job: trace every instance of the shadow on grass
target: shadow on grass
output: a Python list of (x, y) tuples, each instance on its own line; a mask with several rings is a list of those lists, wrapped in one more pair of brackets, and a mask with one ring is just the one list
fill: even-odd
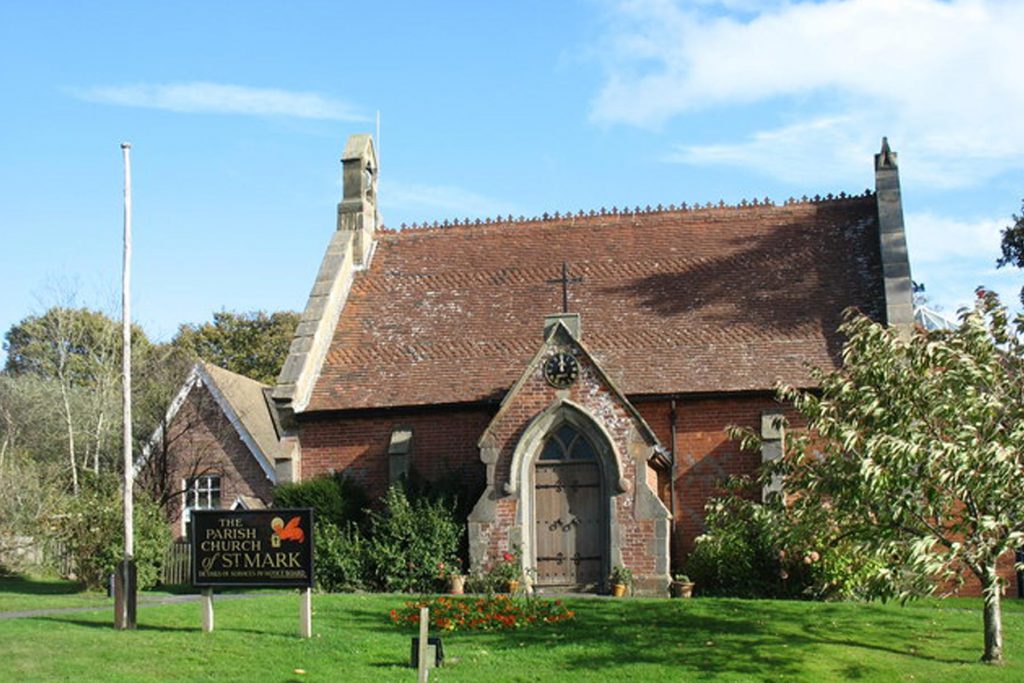
[(35, 579), (19, 575), (0, 577), (0, 593), (12, 593), (28, 595), (68, 595), (80, 593), (86, 589), (82, 583), (52, 579)]
[[(836, 662), (837, 674), (847, 679), (870, 678), (886, 670), (891, 664), (874, 663), (874, 655), (883, 653), (897, 659), (930, 661), (943, 664), (971, 664), (971, 660), (919, 651), (910, 634), (927, 631), (932, 616), (925, 612), (902, 611), (895, 616), (890, 609), (858, 604), (856, 611), (819, 604), (748, 601), (592, 601), (568, 603), (578, 612), (575, 622), (512, 631), (443, 633), (448, 649), (476, 646), (512, 652), (521, 648), (546, 652), (545, 659), (559, 667), (598, 673), (643, 664), (672, 668), (694, 679), (724, 675), (785, 677), (803, 674), (809, 661), (821, 659), (821, 647), (844, 648), (863, 652), (862, 662)], [(343, 609), (345, 616), (370, 632), (412, 634), (397, 628), (390, 623), (386, 614), (368, 608)], [(378, 662), (376, 666), (393, 666), (399, 662)]]
[[(106, 621), (87, 620), (68, 616), (51, 616), (34, 617), (35, 620), (57, 623), (99, 630), (114, 630), (112, 620)], [(243, 628), (221, 625), (214, 630), (221, 633), (234, 633), (267, 637), (277, 637), (291, 641), (295, 636), (290, 632), (275, 632), (270, 630), (250, 628)], [(194, 626), (180, 626), (143, 623), (138, 623), (135, 630), (142, 632), (187, 633), (201, 633), (202, 629), (198, 623)]]
[[(35, 620), (52, 622), (94, 629), (114, 630), (112, 621), (113, 617), (108, 621), (98, 621), (81, 619), (63, 616), (44, 616), (40, 617), (34, 617)], [(200, 631), (198, 627), (192, 628), (188, 627), (168, 626), (156, 625), (140, 623), (135, 630), (142, 631), (167, 632), (181, 632)]]

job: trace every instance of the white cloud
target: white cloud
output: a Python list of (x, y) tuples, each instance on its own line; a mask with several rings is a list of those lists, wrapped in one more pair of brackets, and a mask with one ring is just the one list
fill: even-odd
[(384, 210), (390, 212), (393, 208), (399, 215), (410, 215), (422, 218), (427, 215), (440, 219), (496, 217), (516, 213), (516, 209), (510, 204), (481, 195), (465, 189), (453, 186), (410, 183), (385, 179), (381, 181), (380, 195)]
[(941, 263), (964, 259), (980, 258), (994, 269), (996, 259), (1000, 253), (1001, 230), (1009, 223), (1006, 218), (985, 218), (974, 220), (958, 220), (928, 212), (907, 213), (905, 218), (908, 249), (915, 263)]
[(1016, 308), (1018, 304), (1018, 293), (1024, 281), (1020, 271), (1014, 268), (996, 269), (995, 263), (1000, 251), (1001, 230), (1009, 223), (1006, 218), (981, 218), (973, 220), (958, 220), (927, 212), (909, 213), (905, 216), (907, 240), (914, 280), (925, 284), (929, 304), (951, 314), (963, 306), (972, 305), (975, 287), (982, 286), (998, 292), (1004, 302)]
[(735, 143), (700, 145), (678, 145), (665, 157), (665, 161), (702, 165), (736, 165), (754, 169), (796, 184), (855, 181), (862, 178), (866, 148), (877, 147), (878, 141), (873, 134), (863, 132), (856, 127), (850, 116), (831, 116), (806, 121), (779, 129), (759, 132), (746, 141)]
[(236, 85), (205, 82), (170, 84), (138, 84), (122, 86), (107, 86), (73, 89), (73, 94), (86, 101), (123, 106), (140, 107), (187, 113), (208, 113), (277, 116), (350, 121), (365, 121), (366, 117), (361, 116), (347, 103), (313, 92), (299, 92), (270, 88), (256, 88)]
[(717, 12), (708, 11), (707, 3), (676, 4), (668, 0), (634, 0), (618, 4), (606, 57), (607, 80), (593, 103), (592, 117), (596, 122), (656, 127), (677, 116), (699, 111), (764, 103), (788, 105), (794, 120), (784, 126), (759, 132), (747, 140), (714, 146), (686, 146), (677, 151), (676, 160), (704, 164), (738, 164), (776, 171), (784, 168), (786, 159), (775, 156), (781, 145), (801, 135), (798, 143), (821, 149), (835, 140), (860, 146), (856, 163), (862, 163), (865, 143), (857, 136), (870, 133), (874, 149), (881, 133), (900, 140), (912, 140), (921, 178), (948, 186), (966, 185), (1024, 163), (1024, 92), (1017, 73), (1024, 60), (1024, 42), (1017, 33), (1024, 24), (1024, 3), (1007, 0), (837, 0), (770, 4), (758, 14), (721, 14), (730, 3), (715, 3)]

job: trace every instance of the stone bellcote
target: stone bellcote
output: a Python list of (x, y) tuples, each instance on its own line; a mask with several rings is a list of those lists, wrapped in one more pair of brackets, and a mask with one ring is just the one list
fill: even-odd
[(356, 265), (366, 265), (370, 256), (376, 229), (380, 223), (377, 199), (378, 164), (372, 138), (369, 134), (352, 135), (348, 140), (341, 158), (343, 166), (343, 197), (338, 206), (337, 230), (355, 233), (353, 258)]
[(880, 252), (883, 270), (887, 324), (896, 327), (909, 327), (913, 322), (912, 285), (909, 261), (906, 243), (897, 156), (890, 148), (887, 139), (883, 137), (881, 149), (875, 156), (876, 197), (879, 221)]

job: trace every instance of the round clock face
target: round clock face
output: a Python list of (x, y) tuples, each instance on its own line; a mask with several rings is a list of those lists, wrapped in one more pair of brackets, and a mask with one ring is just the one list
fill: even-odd
[(544, 377), (549, 384), (557, 388), (565, 388), (572, 384), (577, 378), (579, 373), (579, 365), (575, 357), (569, 353), (561, 351), (554, 354), (545, 361), (543, 368)]

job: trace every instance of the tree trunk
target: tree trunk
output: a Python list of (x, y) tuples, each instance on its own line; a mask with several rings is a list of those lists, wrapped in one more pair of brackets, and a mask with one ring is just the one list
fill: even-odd
[(1003, 642), (1001, 616), (1001, 597), (1002, 585), (997, 573), (995, 560), (991, 565), (984, 567), (981, 575), (984, 599), (983, 617), (984, 623), (984, 654), (981, 660), (988, 663), (1002, 663)]
[(75, 449), (74, 430), (73, 418), (67, 388), (65, 384), (63, 376), (60, 376), (60, 382), (64, 413), (67, 430), (68, 454), (70, 467), (72, 478), (72, 486), (73, 494), (77, 496), (79, 492), (79, 487), (77, 467), (77, 461)]
[(100, 471), (99, 459), (100, 455), (102, 440), (102, 433), (105, 415), (101, 407), (96, 427), (94, 441), (93, 468), (94, 474), (98, 475)]

